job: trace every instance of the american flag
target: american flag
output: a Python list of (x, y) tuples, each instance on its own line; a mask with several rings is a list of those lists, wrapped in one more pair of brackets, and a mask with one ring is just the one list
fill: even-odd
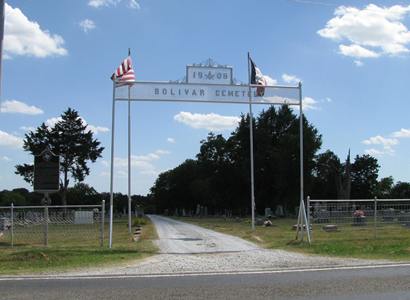
[(262, 87), (257, 87), (256, 92), (257, 96), (264, 96), (265, 90), (264, 86), (268, 85), (267, 84), (265, 77), (260, 70), (252, 60), (249, 56), (249, 58), (251, 66), (251, 82), (249, 83), (259, 85)]
[(117, 80), (117, 82), (122, 83), (132, 82), (135, 81), (135, 74), (132, 65), (132, 61), (130, 56), (128, 56), (119, 66), (116, 70), (112, 75), (111, 78), (113, 80)]

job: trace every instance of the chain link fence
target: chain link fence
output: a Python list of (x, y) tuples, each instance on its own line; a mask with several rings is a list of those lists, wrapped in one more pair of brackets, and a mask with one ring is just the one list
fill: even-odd
[(308, 214), (308, 219), (312, 229), (312, 234), (325, 232), (329, 233), (328, 238), (360, 239), (381, 238), (410, 238), (410, 199), (365, 199), (333, 200), (326, 200), (310, 199), (309, 196), (307, 200)]
[(104, 236), (104, 226), (105, 204), (103, 200), (101, 205), (78, 205), (56, 206), (13, 206), (0, 206), (0, 245), (6, 246), (33, 245), (42, 245), (46, 246), (51, 245), (77, 244), (82, 245), (86, 244), (103, 246)]

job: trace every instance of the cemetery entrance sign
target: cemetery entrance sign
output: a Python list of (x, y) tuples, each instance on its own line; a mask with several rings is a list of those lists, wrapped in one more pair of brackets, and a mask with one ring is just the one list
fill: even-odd
[[(300, 180), (301, 186), (300, 197), (303, 202), (303, 131), (302, 98), (302, 88), (300, 83), (296, 86), (263, 86), (249, 83), (237, 83), (233, 76), (233, 67), (215, 64), (211, 59), (205, 64), (195, 64), (186, 66), (186, 77), (179, 81), (136, 81), (124, 83), (117, 81), (113, 81), (111, 157), (110, 192), (110, 227), (109, 246), (112, 247), (113, 190), (115, 125), (115, 105), (117, 101), (124, 101), (128, 102), (129, 123), (128, 127), (130, 136), (130, 103), (143, 101), (162, 102), (177, 102), (208, 103), (215, 104), (219, 103), (242, 104), (249, 104), (249, 112), (252, 117), (252, 105), (293, 105), (299, 107), (300, 119)], [(252, 228), (254, 228), (254, 203), (253, 162), (253, 139), (252, 126), (250, 126), (251, 158), (250, 170), (251, 174), (251, 198)], [(248, 76), (250, 79), (250, 68), (248, 63)]]

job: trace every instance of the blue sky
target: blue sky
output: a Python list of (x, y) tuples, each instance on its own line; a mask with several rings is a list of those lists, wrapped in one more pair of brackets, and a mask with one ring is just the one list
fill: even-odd
[[(379, 159), (381, 177), (392, 175), (396, 181), (410, 181), (410, 125), (408, 119), (410, 92), (408, 82), (410, 70), (410, 1), (361, 1), (311, 0), (241, 1), (89, 0), (48, 0), (28, 1), (8, 0), (6, 7), (6, 17), (0, 122), (0, 190), (23, 186), (30, 188), (20, 177), (14, 174), (14, 164), (33, 161), (20, 147), (26, 130), (45, 122), (52, 123), (68, 106), (77, 109), (106, 149), (102, 158), (92, 165), (91, 175), (85, 180), (99, 191), (109, 191), (109, 169), (112, 84), (109, 77), (131, 48), (137, 80), (178, 80), (185, 76), (185, 66), (211, 58), (220, 63), (233, 66), (235, 79), (247, 82), (247, 50), (263, 73), (280, 84), (294, 84), (298, 79), (302, 79), (307, 116), (323, 136), (323, 150), (330, 149), (344, 159), (350, 147), (352, 155), (370, 153)], [(187, 158), (193, 158), (198, 151), (200, 140), (205, 138), (212, 122), (218, 131), (228, 136), (235, 126), (235, 119), (249, 108), (245, 105), (223, 105), (139, 102), (132, 105), (132, 149), (133, 156), (132, 193), (146, 194), (159, 172), (175, 167)], [(116, 191), (126, 192), (125, 160), (127, 153), (127, 105), (120, 102), (117, 106), (116, 143)], [(256, 112), (263, 107), (255, 107)]]

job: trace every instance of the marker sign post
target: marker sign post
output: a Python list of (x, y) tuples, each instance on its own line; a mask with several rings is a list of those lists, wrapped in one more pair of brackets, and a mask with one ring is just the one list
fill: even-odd
[(46, 204), (49, 199), (49, 193), (51, 193), (59, 191), (59, 171), (60, 165), (59, 156), (55, 154), (47, 146), (47, 148), (40, 153), (40, 154), (35, 156), (34, 161), (34, 182), (33, 186), (35, 192), (44, 193), (44, 200)]

